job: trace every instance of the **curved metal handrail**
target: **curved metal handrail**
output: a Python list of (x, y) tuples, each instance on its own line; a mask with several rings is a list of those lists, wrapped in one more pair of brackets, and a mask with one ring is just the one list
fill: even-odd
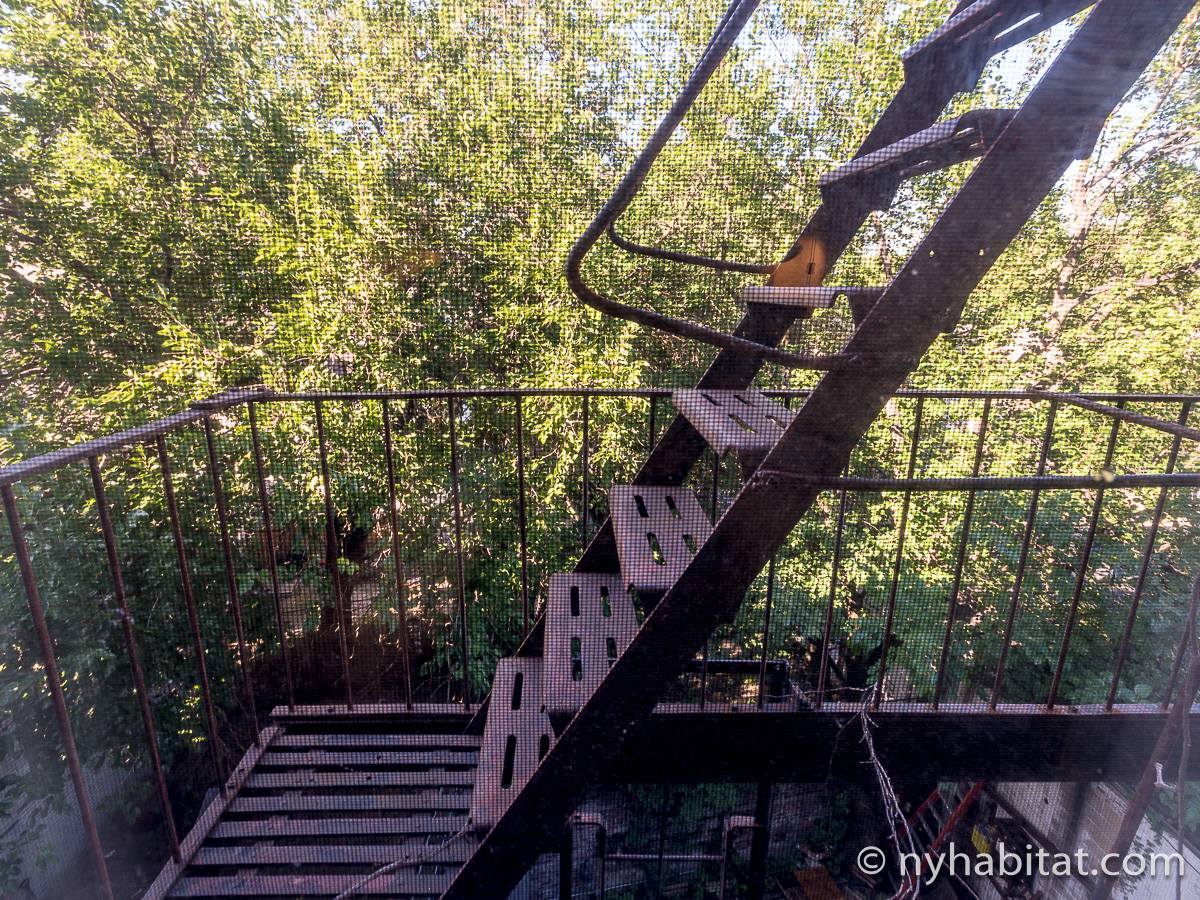
[(565, 273), (571, 290), (586, 304), (605, 314), (624, 319), (676, 335), (795, 368), (829, 370), (845, 360), (841, 355), (796, 354), (720, 331), (701, 324), (621, 302), (598, 293), (585, 283), (581, 270), (583, 259), (599, 239), (622, 214), (639, 191), (655, 161), (702, 90), (741, 32), (761, 0), (732, 0), (717, 29), (681, 92), (613, 193), (569, 251), (565, 265)]
[(608, 224), (607, 233), (610, 241), (620, 249), (633, 254), (659, 259), (710, 268), (719, 271), (723, 271), (770, 275), (776, 270), (775, 264), (757, 264), (743, 263), (638, 244), (629, 240), (618, 233), (615, 221)]

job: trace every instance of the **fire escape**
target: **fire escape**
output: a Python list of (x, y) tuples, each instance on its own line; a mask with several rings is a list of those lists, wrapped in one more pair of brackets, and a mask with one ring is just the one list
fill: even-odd
[[(761, 697), (754, 712), (660, 702), (682, 672), (706, 669), (704, 650), (716, 629), (733, 620), (751, 584), (822, 492), (843, 487), (849, 454), (940, 335), (954, 329), (969, 296), (1073, 161), (1088, 155), (1107, 117), (1191, 9), (1194, 0), (963, 0), (941, 27), (903, 54), (905, 81), (852, 159), (820, 179), (821, 203), (781, 264), (757, 266), (638, 246), (615, 229), (661, 151), (758, 6), (758, 0), (733, 0), (692, 75), (633, 167), (571, 251), (566, 268), (571, 287), (584, 302), (604, 313), (719, 348), (700, 384), (670, 397), (678, 412), (631, 483), (611, 487), (608, 516), (571, 571), (551, 575), (546, 606), (516, 655), (499, 661), (490, 697), (475, 710), (354, 706), (278, 709), (146, 896), (358, 896), (493, 898), (508, 896), (542, 853), (562, 853), (568, 897), (572, 834), (592, 824), (572, 817), (589, 787), (606, 781), (739, 780), (760, 784), (756, 817), (726, 825), (752, 832), (751, 868), (765, 856), (772, 781), (805, 780), (805, 769), (828, 755), (840, 718), (864, 706), (829, 697), (834, 661), (824, 654), (813, 694)], [(1166, 712), (1121, 713), (1110, 704), (1085, 715), (1052, 715), (1054, 699), (1040, 709), (1004, 707), (1002, 664), (988, 708), (968, 708), (945, 699), (941, 677), (932, 705), (890, 710), (877, 690), (866, 699), (877, 723), (880, 753), (898, 765), (917, 757), (964, 781), (1030, 773), (1037, 748), (1071, 741), (1074, 757), (1049, 762), (1045, 777), (1137, 778)], [(732, 334), (625, 304), (593, 291), (581, 275), (584, 256), (605, 235), (624, 251), (720, 270), (769, 274), (768, 283), (745, 290), (745, 314)], [(876, 286), (826, 285), (823, 280), (872, 211), (886, 211), (904, 179), (976, 158), (975, 168), (891, 283)], [(980, 109), (939, 121), (954, 96), (974, 89), (989, 58), (1092, 7), (1020, 109)], [(685, 482), (706, 448), (737, 455), (744, 479), (739, 491), (715, 522)], [(799, 355), (778, 346), (817, 309), (847, 303), (855, 328), (840, 353)], [(823, 377), (801, 405), (793, 409), (751, 387), (764, 363), (820, 370)], [(884, 683), (896, 596), (889, 600), (878, 686)], [(974, 750), (982, 740), (1008, 749), (985, 763)], [(379, 867), (370, 877), (336, 873), (340, 865)], [(1156, 421), (1150, 425), (1194, 440), (1195, 430)], [(17, 537), (17, 513), (6, 481), (6, 506)], [(757, 875), (745, 892), (761, 898), (764, 884)], [(290, 866), (311, 866), (315, 874), (288, 874)]]

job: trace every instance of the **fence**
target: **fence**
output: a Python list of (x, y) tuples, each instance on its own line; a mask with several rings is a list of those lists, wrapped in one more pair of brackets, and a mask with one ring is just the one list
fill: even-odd
[[(21, 787), (23, 802), (45, 802), (69, 774), (93, 856), (103, 856), (102, 843), (85, 775), (96, 759), (145, 768), (147, 790), (163, 812), (155, 834), (174, 855), (208, 788), (223, 781), (276, 705), (449, 704), (477, 710), (498, 659), (513, 652), (535, 625), (549, 574), (568, 568), (604, 525), (608, 485), (629, 482), (671, 416), (670, 391), (573, 389), (282, 394), (259, 390), (231, 391), (161, 421), (0, 468), (0, 488), (12, 537), (0, 569), (9, 628), (0, 680), (9, 698), (10, 752), (36, 768), (38, 788)], [(910, 391), (894, 398), (852, 459), (753, 587), (735, 623), (717, 633), (669, 698), (705, 704), (804, 703), (816, 708), (837, 702), (1066, 706), (1167, 702), (1180, 672), (1187, 577), (1200, 569), (1200, 530), (1195, 519), (1200, 462), (1188, 417), (1199, 396)], [(737, 464), (709, 453), (688, 480), (711, 514), (718, 515), (741, 483)], [(787, 404), (802, 402), (804, 391), (770, 392)], [(787, 479), (789, 472), (764, 470), (754, 477)]]

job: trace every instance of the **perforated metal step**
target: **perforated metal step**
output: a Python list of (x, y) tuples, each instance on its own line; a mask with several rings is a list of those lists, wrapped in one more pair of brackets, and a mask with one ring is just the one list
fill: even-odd
[(896, 190), (904, 179), (947, 167), (982, 155), (1011, 119), (1016, 110), (1008, 109), (979, 109), (932, 126), (873, 152), (849, 161), (819, 178), (819, 187), (826, 202), (843, 192), (851, 192), (858, 201), (872, 209), (885, 209), (890, 206)]
[(490, 828), (506, 810), (512, 798), (518, 794), (554, 742), (555, 736), (543, 702), (543, 660), (539, 657), (509, 657), (498, 661), (483, 738), (474, 791), (470, 806), (469, 823), (477, 832)]
[(639, 626), (632, 601), (619, 574), (555, 574), (550, 578), (549, 596), (546, 612), (545, 662), (543, 674), (544, 703), (549, 713), (574, 712), (590, 696), (612, 663), (625, 649)]
[(693, 493), (684, 487), (617, 485), (610, 492), (610, 516), (614, 529), (623, 583), (641, 594), (646, 601), (653, 602), (673, 584), (711, 532), (712, 524)]
[(736, 451), (745, 477), (752, 472), (778, 440), (795, 414), (779, 402), (769, 399), (757, 391), (731, 391), (689, 389), (672, 392), (672, 402), (719, 455)]
[[(422, 899), (442, 892), (478, 841), (464, 830), (479, 753), (480, 737), (467, 735), (398, 733), (378, 721), (369, 731), (349, 714), (315, 723), (268, 727), (240, 765), (228, 795), (216, 798), (206, 809), (184, 846), (196, 844), (181, 864), (169, 864), (144, 896), (153, 900), (165, 897), (332, 897), (356, 887), (356, 894)], [(360, 886), (366, 873), (388, 864), (389, 873)]]
[(806, 308), (816, 309), (833, 307), (839, 297), (845, 297), (850, 306), (853, 319), (856, 325), (860, 323), (886, 289), (885, 287), (862, 287), (826, 286), (808, 287), (762, 285), (745, 287), (742, 298), (747, 307)]

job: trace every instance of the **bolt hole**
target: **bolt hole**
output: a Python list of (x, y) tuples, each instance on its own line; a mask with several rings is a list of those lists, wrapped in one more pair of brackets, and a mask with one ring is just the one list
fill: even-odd
[(506, 740), (501, 779), (501, 789), (507, 789), (512, 786), (517, 738), (513, 735), (509, 735)]
[(647, 532), (646, 537), (651, 551), (652, 557), (655, 563), (660, 566), (665, 566), (665, 558), (657, 537), (653, 532)]

